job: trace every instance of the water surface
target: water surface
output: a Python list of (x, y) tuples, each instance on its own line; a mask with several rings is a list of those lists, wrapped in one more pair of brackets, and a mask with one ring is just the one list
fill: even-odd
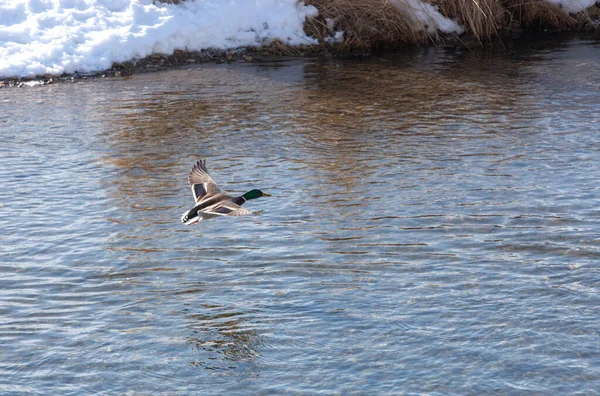
[[(204, 65), (119, 79), (97, 79), (83, 83), (0, 90), (0, 228), (0, 392), (4, 394), (188, 394), (310, 393), (371, 394), (593, 393), (600, 389), (600, 265), (600, 62), (598, 41), (571, 39), (535, 48), (525, 45), (502, 52), (449, 53), (437, 48), (382, 55), (368, 60), (294, 59), (248, 64)], [(205, 157), (212, 175), (223, 190), (239, 194), (256, 187), (274, 195), (245, 204), (259, 214), (242, 218), (220, 218), (185, 227), (178, 217), (194, 204), (186, 177), (194, 161)]]

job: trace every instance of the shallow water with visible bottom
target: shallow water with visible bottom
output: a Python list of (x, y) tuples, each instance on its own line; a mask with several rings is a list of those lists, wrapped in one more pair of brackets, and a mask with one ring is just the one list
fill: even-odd
[[(0, 229), (0, 394), (402, 394), (567, 394), (595, 394), (600, 388), (600, 73), (599, 41), (572, 38), (534, 46), (522, 44), (501, 52), (449, 52), (435, 48), (384, 54), (367, 60), (289, 59), (269, 62), (198, 66), (125, 78), (95, 79), (82, 83), (0, 90)], [(206, 158), (209, 171), (223, 190), (239, 194), (256, 187), (273, 195), (244, 204), (257, 215), (204, 221), (186, 228), (179, 216), (194, 204), (186, 175), (199, 158)]]

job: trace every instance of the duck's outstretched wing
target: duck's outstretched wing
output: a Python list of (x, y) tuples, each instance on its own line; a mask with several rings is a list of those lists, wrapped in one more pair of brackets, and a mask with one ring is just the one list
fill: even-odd
[(252, 212), (230, 201), (223, 201), (202, 210), (203, 213), (218, 215), (223, 216), (240, 216), (252, 214)]
[(188, 181), (191, 186), (192, 192), (197, 205), (198, 204), (215, 195), (221, 192), (221, 191), (209, 174), (206, 168), (206, 160), (199, 160), (193, 167), (188, 177)]

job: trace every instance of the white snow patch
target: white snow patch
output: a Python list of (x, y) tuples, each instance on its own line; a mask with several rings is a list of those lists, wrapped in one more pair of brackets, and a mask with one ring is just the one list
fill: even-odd
[(332, 35), (323, 38), (326, 43), (336, 43), (343, 42), (344, 32), (345, 31), (337, 31)]
[(35, 86), (44, 85), (44, 82), (41, 80), (31, 80), (33, 81), (29, 81), (23, 82), (24, 87), (25, 86), (31, 87)]
[(558, 6), (568, 13), (572, 13), (574, 14), (583, 11), (592, 6), (596, 3), (596, 0), (543, 0), (549, 3)]
[(464, 28), (456, 22), (444, 16), (439, 12), (437, 7), (419, 0), (390, 0), (391, 3), (398, 8), (403, 15), (412, 23), (414, 27), (420, 30), (424, 30), (432, 34), (439, 30), (441, 33), (452, 33), (461, 34), (464, 32)]
[(32, 77), (37, 75), (100, 71), (111, 67), (113, 63), (145, 57), (153, 53), (171, 54), (175, 49), (196, 50), (211, 48), (233, 48), (243, 46), (256, 46), (277, 39), (292, 45), (317, 43), (303, 33), (303, 24), (306, 18), (317, 16), (317, 9), (295, 0), (199, 0), (182, 2), (178, 5), (154, 3), (153, 0), (0, 0), (0, 77)]
[(335, 18), (326, 18), (326, 26), (329, 31), (333, 31), (336, 23), (337, 22)]

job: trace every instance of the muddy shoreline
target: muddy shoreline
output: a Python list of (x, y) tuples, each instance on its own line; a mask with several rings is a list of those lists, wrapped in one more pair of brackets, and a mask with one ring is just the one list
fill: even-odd
[[(18, 88), (48, 85), (59, 83), (70, 83), (92, 79), (130, 76), (134, 74), (162, 71), (187, 65), (212, 63), (216, 64), (238, 62), (263, 62), (288, 57), (310, 57), (369, 58), (377, 49), (364, 49), (360, 48), (352, 49), (342, 48), (330, 45), (321, 45), (292, 47), (279, 43), (274, 43), (268, 46), (258, 47), (244, 47), (230, 50), (210, 49), (199, 51), (192, 51), (176, 50), (172, 55), (154, 54), (142, 59), (115, 64), (111, 68), (95, 73), (77, 73), (57, 75), (45, 75), (33, 77), (13, 78), (0, 79), (0, 88)], [(600, 30), (598, 30), (597, 23), (590, 20), (569, 31), (553, 31), (525, 33), (518, 27), (493, 41), (483, 42), (475, 36), (447, 37), (431, 45), (450, 51), (464, 51), (507, 50), (516, 40), (523, 39), (534, 41), (539, 40), (541, 35), (545, 38), (560, 37), (581, 37), (593, 39), (600, 39)], [(405, 45), (387, 47), (391, 49), (406, 48)]]
[(300, 57), (329, 55), (329, 50), (322, 46), (310, 46), (292, 47), (277, 44), (263, 47), (244, 47), (231, 50), (211, 49), (199, 51), (190, 51), (176, 50), (172, 55), (154, 54), (142, 59), (113, 64), (111, 68), (95, 73), (76, 73), (57, 75), (48, 74), (34, 77), (12, 78), (0, 79), (0, 88), (16, 88), (74, 82), (90, 79), (117, 77), (125, 77), (135, 74), (162, 71), (187, 65), (212, 63), (216, 64), (236, 62), (262, 62), (288, 56)]

